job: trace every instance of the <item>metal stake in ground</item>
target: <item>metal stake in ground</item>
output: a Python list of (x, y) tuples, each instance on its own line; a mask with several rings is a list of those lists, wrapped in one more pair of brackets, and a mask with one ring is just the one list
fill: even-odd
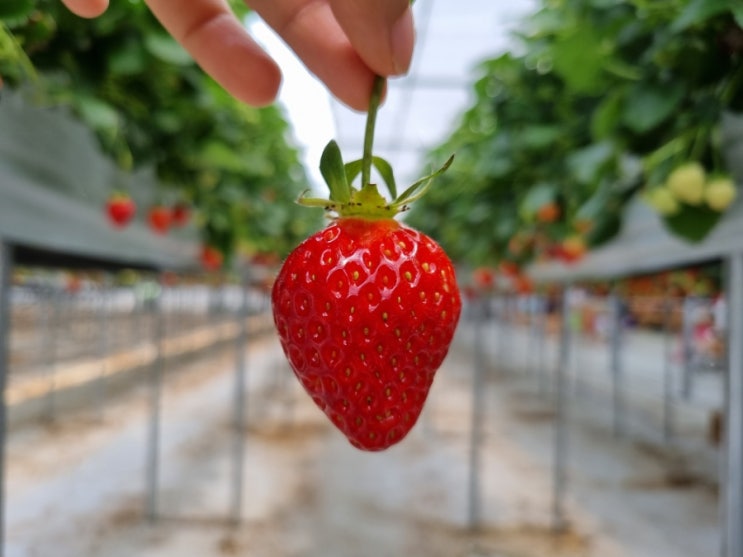
[(565, 500), (567, 481), (568, 442), (567, 389), (567, 372), (570, 356), (570, 286), (566, 286), (563, 292), (559, 346), (559, 356), (556, 377), (555, 400), (555, 425), (553, 479), (553, 530), (557, 533), (564, 532), (567, 526), (567, 521), (565, 507)]
[(743, 557), (743, 484), (743, 253), (738, 253), (731, 256), (728, 262), (728, 310), (729, 316), (728, 343), (728, 371), (725, 401), (725, 443), (723, 483), (721, 491), (723, 503), (724, 526), (723, 531), (723, 557)]
[(620, 297), (616, 294), (612, 294), (609, 299), (612, 319), (610, 346), (610, 361), (612, 381), (613, 427), (615, 436), (621, 436), (624, 432), (624, 414), (623, 371), (621, 349), (622, 351), (622, 306)]
[(242, 518), (244, 471), (246, 397), (246, 353), (248, 345), (248, 286), (249, 282), (246, 275), (240, 283), (240, 300), (237, 314), (239, 322), (239, 331), (236, 344), (236, 361), (234, 387), (233, 420), (233, 466), (232, 489), (231, 518), (234, 523), (238, 523)]
[(163, 342), (165, 331), (165, 320), (163, 304), (163, 292), (161, 288), (155, 301), (154, 308), (156, 313), (155, 320), (155, 336), (154, 340), (156, 351), (155, 358), (151, 365), (150, 372), (150, 416), (148, 430), (148, 442), (146, 468), (147, 506), (146, 511), (147, 517), (152, 523), (156, 520), (158, 513), (159, 471), (162, 387), (164, 368)]
[(483, 385), (486, 365), (483, 342), (487, 297), (481, 296), (475, 306), (474, 370), (472, 388), (472, 409), (469, 460), (468, 495), (468, 523), (470, 530), (477, 531), (481, 524), (481, 491), (480, 484), (481, 452), (483, 419), (484, 393)]
[[(7, 381), (8, 367), (8, 348), (10, 325), (10, 305), (9, 296), (13, 259), (12, 248), (0, 238), (0, 393), (4, 393)], [(5, 538), (5, 456), (7, 421), (7, 410), (4, 396), (0, 396), (0, 557), (4, 554)]]
[(674, 433), (673, 369), (672, 362), (672, 329), (671, 325), (672, 311), (672, 298), (666, 293), (663, 304), (663, 363), (664, 367), (663, 374), (663, 424), (664, 440), (667, 444), (673, 439)]

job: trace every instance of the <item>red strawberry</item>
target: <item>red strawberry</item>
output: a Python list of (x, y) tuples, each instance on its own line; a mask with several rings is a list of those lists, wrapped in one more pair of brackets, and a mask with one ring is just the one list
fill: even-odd
[[(398, 196), (391, 166), (383, 159), (372, 156), (373, 129), (385, 79), (376, 76), (371, 97), (362, 159), (345, 164), (335, 140), (330, 142), (321, 156), (320, 169), (330, 188), (330, 200), (300, 198), (303, 205), (321, 207), (336, 217), (326, 229), (311, 236), (292, 252), (282, 266), (272, 289), (273, 314), (281, 344), (296, 376), (318, 406), (358, 449), (380, 451), (402, 440), (417, 421), (436, 372), (448, 352), (462, 308), (452, 262), (430, 237), (396, 222), (393, 217), (426, 192), (433, 178), (447, 169), (452, 158), (441, 169), (418, 181)], [(387, 201), (370, 181), (372, 164), (376, 167), (391, 193), (392, 201)], [(351, 182), (361, 173), (361, 189), (351, 186)]]
[(122, 228), (126, 226), (132, 219), (136, 212), (136, 205), (128, 194), (117, 192), (110, 196), (106, 203), (106, 212), (110, 221), (115, 227)]
[(382, 450), (401, 440), (414, 425), (421, 411), (435, 374), (447, 353), (460, 313), (461, 305), (453, 267), (445, 253), (432, 239), (391, 219), (367, 220), (356, 218), (340, 218), (301, 244), (286, 260), (275, 283), (272, 294), (275, 322), (283, 348), (297, 377), (316, 403), (356, 447), (367, 450)]
[(177, 227), (181, 227), (186, 225), (190, 217), (190, 211), (189, 207), (186, 203), (180, 202), (174, 205), (171, 210), (171, 222), (173, 226)]
[(153, 205), (148, 212), (148, 221), (151, 229), (158, 234), (166, 234), (168, 231), (172, 223), (172, 217), (171, 212), (167, 207), (160, 205)]
[(216, 248), (209, 245), (203, 245), (200, 256), (202, 265), (205, 269), (210, 271), (217, 270), (223, 265), (223, 254)]
[(472, 276), (475, 286), (480, 290), (489, 290), (493, 288), (495, 284), (495, 273), (492, 268), (484, 267), (478, 267), (473, 272)]
[(551, 223), (557, 221), (559, 218), (561, 213), (559, 205), (554, 202), (548, 202), (541, 206), (537, 211), (537, 220), (542, 223)]

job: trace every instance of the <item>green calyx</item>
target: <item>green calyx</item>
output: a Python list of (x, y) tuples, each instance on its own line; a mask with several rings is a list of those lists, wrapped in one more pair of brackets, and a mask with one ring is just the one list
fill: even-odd
[[(327, 212), (339, 217), (357, 217), (371, 219), (379, 219), (392, 218), (397, 214), (407, 209), (411, 203), (423, 196), (431, 185), (433, 179), (444, 172), (453, 161), (453, 154), (441, 168), (415, 182), (404, 191), (398, 195), (392, 167), (385, 159), (372, 155), (372, 147), (375, 123), (385, 79), (377, 75), (374, 82), (367, 119), (362, 159), (344, 163), (340, 149), (335, 140), (331, 140), (325, 148), (321, 157), (320, 166), (321, 173), (330, 189), (330, 199), (309, 198), (302, 194), (297, 203), (310, 207), (323, 207)], [(370, 182), (372, 165), (382, 178), (390, 194), (391, 201), (380, 194), (376, 184)], [(355, 187), (351, 184), (361, 174), (361, 188)]]

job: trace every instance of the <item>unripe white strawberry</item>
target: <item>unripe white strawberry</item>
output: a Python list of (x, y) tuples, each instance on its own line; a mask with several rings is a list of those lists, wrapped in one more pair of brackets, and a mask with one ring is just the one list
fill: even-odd
[(717, 178), (709, 181), (705, 189), (705, 199), (709, 207), (717, 211), (721, 212), (729, 207), (736, 197), (737, 191), (734, 182), (729, 178)]
[(664, 216), (669, 216), (679, 212), (680, 206), (676, 198), (667, 187), (658, 187), (648, 192), (645, 196), (645, 201), (660, 214)]
[(691, 205), (699, 205), (704, 201), (704, 197), (706, 174), (702, 165), (697, 162), (690, 162), (677, 167), (667, 178), (666, 185), (671, 192), (675, 195), (677, 199)]

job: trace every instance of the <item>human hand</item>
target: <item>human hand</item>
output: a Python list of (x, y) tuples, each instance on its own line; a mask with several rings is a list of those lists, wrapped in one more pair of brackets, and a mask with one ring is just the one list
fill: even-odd
[[(248, 0), (248, 4), (267, 22), (300, 57), (309, 70), (319, 78), (339, 100), (356, 110), (367, 110), (374, 74), (386, 76), (403, 74), (407, 71), (412, 57), (414, 38), (413, 19), (408, 0)], [(270, 104), (276, 97), (281, 80), (280, 68), (257, 44), (234, 16), (225, 0), (191, 0), (187, 3), (170, 0), (145, 0), (154, 14), (171, 34), (193, 57), (199, 65), (237, 99), (254, 106)], [(104, 12), (109, 0), (62, 0), (69, 9), (81, 17), (95, 17)]]

